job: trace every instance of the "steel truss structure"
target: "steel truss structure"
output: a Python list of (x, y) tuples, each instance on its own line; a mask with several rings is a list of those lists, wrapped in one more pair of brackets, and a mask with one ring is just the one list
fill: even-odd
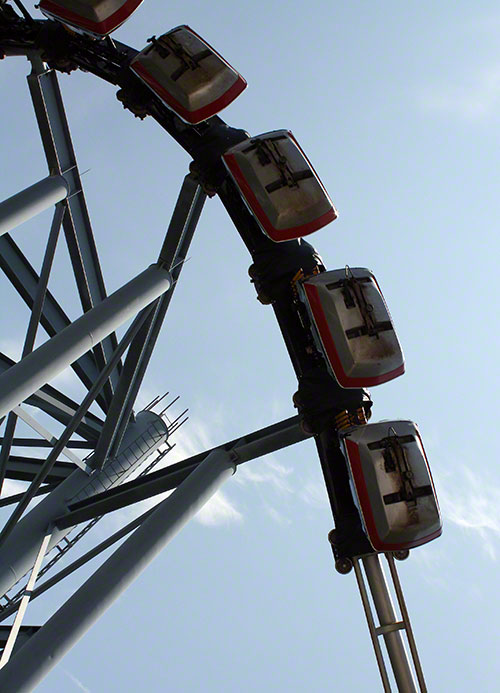
[[(309, 273), (322, 262), (313, 247), (301, 240), (276, 244), (263, 234), (221, 162), (221, 154), (248, 137), (243, 130), (232, 128), (216, 115), (195, 126), (181, 120), (127, 68), (138, 51), (109, 38), (100, 41), (66, 30), (54, 20), (33, 20), (18, 1), (18, 14), (6, 0), (0, 0), (0, 52), (5, 56), (25, 55), (31, 63), (28, 85), (47, 162), (49, 176), (0, 204), (0, 267), (31, 311), (21, 360), (17, 363), (0, 353), (0, 417), (5, 418), (0, 455), (0, 488), (7, 477), (30, 482), (25, 493), (0, 499), (0, 505), (14, 508), (0, 535), (0, 593), (4, 594), (1, 621), (15, 615), (13, 625), (1, 627), (0, 689), (5, 693), (31, 690), (218, 488), (245, 462), (314, 436), (335, 522), (332, 544), (339, 571), (354, 567), (385, 691), (392, 690), (378, 637), (384, 638), (398, 690), (412, 692), (426, 689), (393, 557), (386, 554), (402, 617), (397, 619), (379, 558), (367, 542), (352, 496), (334, 417), (345, 414), (369, 416), (371, 402), (365, 390), (343, 390), (308, 351), (305, 329), (292, 304), (290, 281), (299, 269)], [(218, 194), (252, 258), (251, 276), (259, 295), (271, 303), (297, 377), (299, 415), (244, 436), (152, 473), (151, 469), (173, 448), (170, 438), (186, 420), (185, 412), (172, 421), (156, 411), (160, 397), (139, 414), (134, 411), (136, 399), (188, 252), (206, 197)], [(57, 78), (57, 71), (70, 72), (80, 68), (119, 88), (118, 99), (138, 117), (151, 116), (193, 158), (189, 173), (184, 178), (166, 236), (155, 263), (112, 294), (107, 295)], [(167, 491), (173, 491), (166, 499), (42, 583), (38, 582), (104, 514)], [(42, 627), (21, 625), (29, 603), (128, 534), (132, 534)], [(72, 322), (47, 287), (62, 228), (82, 307), (82, 315)], [(54, 212), (40, 273), (35, 270), (8, 231), (52, 205)], [(80, 404), (47, 383), (70, 366), (88, 391)], [(43, 411), (65, 428), (56, 438), (26, 411), (25, 404)], [(50, 449), (46, 460), (11, 454), (14, 447)], [(19, 418), (34, 430), (38, 438), (15, 437)], [(39, 326), (43, 327), (50, 339), (34, 349)], [(133, 320), (119, 342), (114, 331), (128, 320)], [(415, 673), (400, 633), (407, 633)], [(375, 624), (362, 567), (380, 625)], [(34, 509), (26, 512), (33, 497), (46, 496)], [(88, 410), (94, 401), (101, 409), (102, 417)], [(126, 478), (141, 467), (142, 471), (132, 482)], [(75, 453), (78, 449), (89, 453), (83, 460)]]

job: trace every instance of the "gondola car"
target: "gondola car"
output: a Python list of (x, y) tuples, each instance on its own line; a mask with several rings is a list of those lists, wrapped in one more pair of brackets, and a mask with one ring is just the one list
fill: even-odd
[(352, 427), (341, 434), (343, 444), (357, 503), (369, 541), (376, 551), (403, 551), (426, 543), (440, 536), (442, 529), (441, 515), (428, 463), (417, 426), (412, 421), (388, 421)]
[(292, 240), (309, 234), (319, 229), (337, 218), (337, 213), (329, 196), (319, 178), (292, 133), (286, 130), (279, 130), (253, 137), (228, 150), (223, 156), (223, 160), (247, 206), (258, 222), (264, 233), (275, 242)]
[(145, 84), (171, 109), (182, 119), (191, 124), (197, 124), (215, 115), (229, 104), (246, 88), (247, 84), (243, 77), (207, 43), (191, 29), (187, 26), (180, 26), (164, 34), (158, 38), (152, 37), (148, 46), (139, 53), (132, 61), (130, 67)]
[(123, 24), (140, 5), (143, 0), (40, 0), (39, 9), (48, 17), (59, 21), (74, 30), (100, 37), (106, 36)]
[(404, 373), (404, 357), (387, 307), (375, 277), (367, 268), (346, 268), (321, 273), (307, 278), (297, 284), (299, 296), (307, 309), (317, 347), (324, 356), (331, 372), (343, 388), (371, 387), (388, 381)]

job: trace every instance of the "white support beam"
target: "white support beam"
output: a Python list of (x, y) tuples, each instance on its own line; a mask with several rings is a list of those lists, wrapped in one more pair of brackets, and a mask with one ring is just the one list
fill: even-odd
[(129, 539), (125, 541), (63, 606), (53, 615), (0, 672), (0, 690), (4, 693), (26, 693), (33, 690), (66, 653), (139, 575), (165, 546), (215, 493), (220, 487), (235, 471), (235, 466), (229, 452), (218, 450), (211, 453), (199, 466), (170, 496), (160, 503)]
[(172, 283), (170, 272), (156, 265), (152, 265), (132, 280), (123, 286), (9, 369), (0, 376), (0, 417), (6, 414), (38, 390), (90, 349), (112, 333), (118, 327), (168, 290)]
[(12, 196), (0, 203), (0, 235), (6, 233), (66, 198), (70, 187), (62, 175), (49, 176), (20, 192)]
[[(20, 406), (14, 408), (14, 413), (36, 432), (53, 446), (58, 442), (58, 438), (54, 436), (46, 429), (33, 417)], [(65, 446), (60, 453), (89, 475), (93, 470), (74, 453)]]

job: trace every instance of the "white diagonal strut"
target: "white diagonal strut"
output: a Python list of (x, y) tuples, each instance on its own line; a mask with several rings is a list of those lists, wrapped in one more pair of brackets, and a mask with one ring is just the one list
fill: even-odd
[(9, 635), (0, 660), (0, 669), (6, 665), (10, 658), (26, 611), (34, 588), (35, 583), (48, 547), (52, 532), (48, 532), (43, 539), (31, 573), (23, 596), (20, 603), (18, 611)]
[[(20, 418), (36, 432), (44, 438), (53, 446), (58, 442), (58, 438), (54, 436), (46, 429), (33, 417), (20, 406), (16, 406), (13, 410), (16, 415)], [(74, 453), (65, 446), (60, 453), (84, 471), (89, 474), (91, 473), (92, 469)]]

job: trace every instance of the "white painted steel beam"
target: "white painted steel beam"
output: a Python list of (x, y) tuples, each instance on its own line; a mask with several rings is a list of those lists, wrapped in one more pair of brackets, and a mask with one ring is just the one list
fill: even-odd
[[(47, 385), (36, 392), (26, 400), (26, 404), (36, 407), (56, 420), (66, 426), (78, 408), (79, 405), (73, 400), (52, 386)], [(94, 443), (98, 438), (102, 429), (103, 421), (93, 413), (87, 412), (83, 418), (81, 423), (75, 432), (87, 441)], [(16, 363), (16, 362), (0, 352), (0, 374), (6, 371)], [(22, 442), (24, 445), (37, 447), (31, 443)], [(19, 445), (22, 443), (13, 443)]]
[(147, 269), (72, 323), (0, 376), (0, 417), (7, 413), (39, 389), (90, 349), (112, 333), (118, 327), (169, 289), (172, 283), (170, 273), (157, 265), (152, 265)]
[(62, 175), (49, 176), (20, 192), (12, 196), (0, 203), (0, 235), (6, 233), (66, 198), (70, 188)]
[[(44, 438), (53, 446), (57, 443), (58, 439), (54, 436), (38, 422), (35, 418), (31, 416), (20, 406), (18, 406), (12, 411), (36, 432)], [(91, 473), (91, 470), (84, 461), (66, 447), (64, 447), (61, 452), (67, 459), (87, 473)]]
[(139, 575), (164, 547), (215, 493), (219, 488), (235, 471), (235, 466), (229, 452), (218, 450), (210, 454), (188, 478), (166, 499), (153, 512), (141, 525), (55, 614), (47, 622), (23, 647), (0, 672), (0, 690), (4, 693), (26, 693), (33, 690), (66, 653)]

